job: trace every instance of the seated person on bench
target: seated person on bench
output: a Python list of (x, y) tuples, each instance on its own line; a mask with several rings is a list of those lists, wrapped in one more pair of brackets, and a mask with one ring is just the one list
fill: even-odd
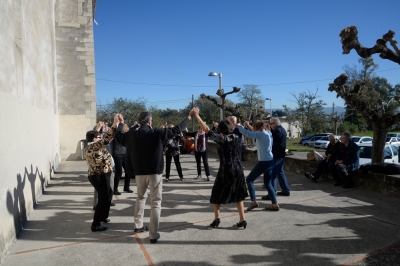
[(351, 188), (355, 185), (353, 181), (349, 175), (349, 173), (358, 169), (359, 165), (360, 150), (358, 145), (351, 141), (349, 133), (342, 133), (341, 138), (340, 136), (341, 143), (339, 147), (339, 151), (334, 166), (331, 167), (333, 177), (336, 181), (335, 186), (343, 185), (343, 188)]

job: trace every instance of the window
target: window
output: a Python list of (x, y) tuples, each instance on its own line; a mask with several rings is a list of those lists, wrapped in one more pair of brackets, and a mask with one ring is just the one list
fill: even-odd
[(398, 153), (398, 148), (396, 146), (392, 145), (391, 146), (393, 153), (394, 156), (398, 156), (399, 152)]
[(384, 157), (390, 156), (391, 158), (392, 156), (392, 151), (390, 147), (388, 145), (386, 148), (385, 146), (384, 153)]
[(371, 159), (371, 153), (372, 147), (360, 147), (360, 158), (364, 158)]

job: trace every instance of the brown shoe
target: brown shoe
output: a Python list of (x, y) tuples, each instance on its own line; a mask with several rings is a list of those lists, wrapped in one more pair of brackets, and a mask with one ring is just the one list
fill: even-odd
[(280, 207), (279, 209), (279, 206), (276, 206), (270, 205), (266, 207), (265, 206), (265, 210), (270, 211), (279, 211)]
[(254, 209), (260, 206), (259, 205), (256, 201), (255, 203), (251, 203), (251, 204), (247, 209), (247, 211), (253, 210)]

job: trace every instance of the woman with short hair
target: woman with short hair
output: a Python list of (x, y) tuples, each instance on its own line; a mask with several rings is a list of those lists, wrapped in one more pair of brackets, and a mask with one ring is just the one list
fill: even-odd
[(113, 140), (120, 117), (118, 113), (114, 117), (114, 122), (111, 128), (103, 139), (100, 132), (93, 130), (86, 132), (86, 140), (89, 142), (85, 149), (85, 156), (88, 166), (88, 177), (89, 181), (96, 190), (98, 194), (98, 203), (96, 207), (91, 228), (92, 232), (107, 230), (108, 227), (100, 225), (102, 222), (105, 223), (111, 222), (108, 218), (112, 196), (112, 191), (109, 185), (110, 183), (110, 179), (113, 166), (113, 162), (112, 157), (105, 147), (107, 145)]
[(266, 210), (279, 211), (279, 206), (277, 203), (275, 191), (271, 182), (273, 168), (274, 164), (272, 152), (272, 135), (267, 124), (259, 120), (258, 120), (253, 123), (253, 127), (251, 127), (247, 120), (244, 124), (245, 128), (246, 126), (253, 130), (254, 132), (247, 130), (239, 125), (237, 127), (242, 134), (250, 138), (253, 138), (257, 140), (256, 143), (258, 159), (258, 162), (247, 177), (246, 180), (251, 200), (251, 205), (247, 208), (247, 212), (253, 209), (258, 207), (259, 205), (256, 199), (256, 195), (254, 185), (254, 181), (262, 174), (264, 174), (264, 184), (268, 191), (271, 198), (272, 205), (265, 208)]

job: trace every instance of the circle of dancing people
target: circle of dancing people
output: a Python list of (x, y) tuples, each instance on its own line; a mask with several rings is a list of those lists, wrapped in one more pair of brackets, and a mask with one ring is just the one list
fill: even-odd
[[(108, 230), (104, 224), (111, 222), (108, 217), (111, 203), (112, 195), (121, 195), (118, 191), (118, 183), (122, 173), (122, 166), (125, 170), (124, 191), (130, 193), (129, 184), (130, 176), (135, 177), (137, 188), (137, 195), (134, 213), (134, 233), (148, 231), (150, 243), (156, 243), (160, 237), (159, 230), (159, 224), (161, 209), (164, 162), (164, 154), (166, 162), (166, 182), (170, 181), (170, 173), (171, 163), (173, 158), (180, 181), (185, 181), (182, 172), (182, 168), (179, 160), (180, 148), (185, 138), (194, 138), (193, 148), (196, 162), (197, 172), (196, 179), (201, 179), (201, 160), (203, 164), (207, 181), (211, 180), (208, 158), (208, 140), (216, 141), (219, 160), (219, 166), (211, 192), (210, 202), (213, 206), (214, 212), (214, 219), (209, 226), (213, 228), (220, 226), (220, 204), (235, 203), (240, 218), (235, 227), (246, 229), (247, 225), (244, 213), (259, 207), (256, 197), (254, 182), (259, 176), (263, 174), (264, 185), (269, 194), (261, 198), (270, 200), (271, 204), (264, 209), (268, 211), (279, 211), (279, 206), (275, 195), (290, 196), (290, 190), (283, 168), (286, 145), (286, 130), (281, 126), (278, 118), (272, 118), (268, 124), (261, 121), (255, 121), (252, 126), (247, 122), (242, 126), (235, 116), (231, 116), (218, 123), (213, 123), (213, 129), (209, 128), (199, 115), (199, 109), (194, 107), (183, 121), (177, 125), (164, 123), (160, 128), (153, 127), (152, 115), (148, 112), (139, 113), (138, 124), (130, 128), (124, 125), (124, 119), (122, 114), (116, 114), (112, 125), (103, 137), (97, 130), (87, 131), (86, 138), (88, 144), (85, 150), (85, 155), (88, 166), (88, 178), (98, 195), (98, 202), (95, 206), (95, 211), (91, 228), (92, 232)], [(244, 174), (242, 164), (242, 135), (256, 139), (258, 162), (246, 178)], [(114, 180), (114, 185), (111, 185), (111, 175), (115, 160), (107, 149), (107, 145), (112, 141), (119, 151), (113, 157), (124, 157), (116, 159), (118, 166)], [(144, 212), (148, 189), (150, 193), (151, 203), (150, 220), (148, 227), (143, 224)], [(187, 126), (192, 119), (196, 119), (199, 125), (198, 132), (187, 133)], [(251, 203), (245, 211), (244, 200), (250, 195)], [(276, 192), (276, 179), (278, 179), (282, 191)]]

